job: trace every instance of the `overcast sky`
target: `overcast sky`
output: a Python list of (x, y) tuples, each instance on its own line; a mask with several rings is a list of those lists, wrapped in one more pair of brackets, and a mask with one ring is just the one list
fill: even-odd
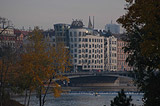
[(95, 28), (102, 29), (104, 29), (105, 24), (110, 23), (112, 19), (114, 24), (115, 23), (117, 18), (121, 16), (125, 13), (124, 8), (125, 4), (125, 0), (0, 0), (0, 16), (3, 17), (7, 18), (12, 21), (13, 24), (18, 28), (22, 28), (23, 25), (27, 30), (29, 26), (33, 28), (33, 26), (39, 26), (43, 28), (44, 29), (48, 29), (53, 28), (53, 24), (60, 23), (72, 24), (71, 23), (73, 18), (74, 19), (82, 19), (84, 24), (87, 26), (88, 24), (88, 17), (91, 16), (95, 16)]

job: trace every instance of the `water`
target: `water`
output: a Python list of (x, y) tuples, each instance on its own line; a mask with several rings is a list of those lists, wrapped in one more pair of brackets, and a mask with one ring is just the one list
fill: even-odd
[[(97, 96), (93, 95), (95, 94), (89, 93), (69, 93), (67, 94), (62, 94), (61, 97), (57, 98), (55, 98), (54, 99), (53, 94), (48, 94), (47, 96), (47, 100), (45, 104), (45, 106), (102, 106), (107, 105), (105, 106), (110, 106), (110, 101), (113, 100), (114, 97), (117, 96), (117, 93), (99, 93), (99, 95)], [(142, 105), (142, 101), (141, 101), (143, 96), (142, 94), (132, 93), (133, 94), (128, 94), (126, 95), (131, 95), (133, 100), (132, 103), (136, 104), (136, 106), (140, 106)], [(30, 106), (39, 106), (38, 103), (38, 98), (37, 100), (36, 96), (32, 96), (31, 99)], [(13, 98), (16, 99), (18, 101), (23, 104), (24, 98), (25, 97), (15, 97), (17, 98)]]

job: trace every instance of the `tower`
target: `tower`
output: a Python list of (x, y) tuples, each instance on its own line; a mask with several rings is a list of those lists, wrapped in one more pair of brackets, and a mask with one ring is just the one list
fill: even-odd
[(93, 17), (93, 30), (94, 28), (94, 15)]
[(93, 27), (91, 22), (90, 15), (89, 17), (88, 28), (92, 29)]

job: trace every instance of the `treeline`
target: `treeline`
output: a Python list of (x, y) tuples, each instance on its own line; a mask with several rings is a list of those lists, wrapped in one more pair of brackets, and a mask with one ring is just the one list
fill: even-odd
[(46, 95), (50, 87), (51, 86), (52, 86), (54, 94), (55, 98), (56, 97), (60, 96), (61, 90), (61, 86), (56, 83), (55, 80), (68, 80), (69, 79), (61, 75), (64, 71), (69, 71), (70, 62), (69, 61), (69, 54), (68, 49), (65, 48), (63, 44), (59, 44), (55, 47), (48, 46), (47, 44), (43, 38), (42, 31), (37, 27), (36, 27), (25, 42), (24, 43), (23, 47), (20, 48), (15, 50), (16, 49), (5, 45), (1, 45), (0, 50), (0, 105), (2, 106), (5, 102), (6, 101), (10, 99), (10, 94), (13, 93), (25, 93), (25, 95), (24, 106), (29, 106), (30, 98), (31, 94), (33, 91), (37, 93), (37, 97), (39, 98), (39, 106), (44, 106), (44, 105), (46, 101)]

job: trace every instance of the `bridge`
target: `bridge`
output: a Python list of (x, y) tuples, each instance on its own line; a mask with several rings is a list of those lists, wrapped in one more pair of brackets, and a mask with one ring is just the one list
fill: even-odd
[(67, 76), (69, 78), (81, 77), (94, 76), (109, 76), (122, 77), (135, 78), (135, 74), (131, 71), (103, 71), (101, 72), (78, 72), (64, 73), (61, 75)]
[(71, 90), (79, 90), (77, 91), (83, 90), (87, 91), (88, 90), (93, 91), (97, 90), (102, 91), (120, 91), (118, 90), (123, 89), (127, 91), (137, 91), (137, 89), (134, 85), (133, 80), (135, 77), (135, 76), (132, 72), (126, 71), (105, 71), (103, 72), (80, 72), (64, 73), (62, 74), (70, 79), (70, 81), (69, 83), (65, 82), (66, 81), (61, 82), (61, 86), (66, 87), (64, 88), (69, 88)]

